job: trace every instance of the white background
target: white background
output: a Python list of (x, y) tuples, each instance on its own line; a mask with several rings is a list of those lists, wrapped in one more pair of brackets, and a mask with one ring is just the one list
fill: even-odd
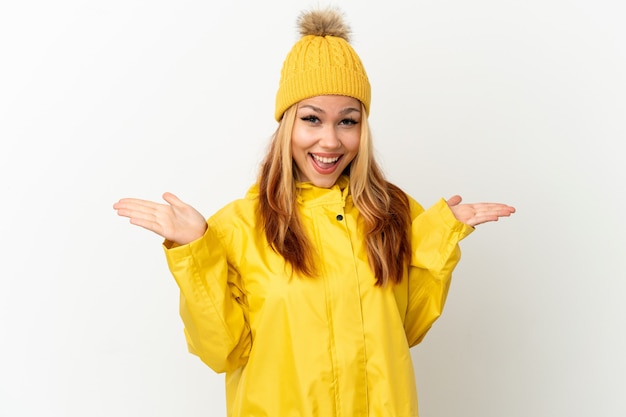
[[(180, 1), (114, 0), (106, 1), (4, 1), (0, 7), (0, 227), (2, 266), (0, 285), (0, 416), (155, 416), (225, 416), (223, 380), (186, 351), (177, 305), (178, 291), (166, 268), (159, 237), (117, 218), (111, 204), (125, 196), (159, 200), (163, 191), (172, 191), (207, 215), (248, 190), (273, 129), (273, 104), (282, 60), (296, 39), (295, 20), (300, 11), (316, 3), (287, 0), (255, 1)], [(340, 1), (354, 32), (354, 46), (365, 63), (374, 89), (371, 117), (377, 152), (388, 177), (426, 206), (458, 192), (468, 201), (502, 201), (518, 207), (514, 217), (481, 227), (461, 244), (465, 255), (457, 270), (444, 315), (414, 353), (421, 417), (626, 416), (626, 292), (623, 143), (626, 136), (626, 6), (619, 0)]]

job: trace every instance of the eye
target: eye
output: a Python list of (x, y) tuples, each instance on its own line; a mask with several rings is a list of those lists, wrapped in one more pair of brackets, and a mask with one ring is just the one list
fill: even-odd
[(301, 117), (301, 120), (306, 122), (313, 123), (317, 123), (321, 120), (316, 116), (312, 115), (307, 115), (309, 116), (305, 116)]
[(351, 126), (355, 125), (359, 123), (357, 120), (351, 118), (347, 118), (342, 120), (341, 120), (339, 124), (345, 126)]

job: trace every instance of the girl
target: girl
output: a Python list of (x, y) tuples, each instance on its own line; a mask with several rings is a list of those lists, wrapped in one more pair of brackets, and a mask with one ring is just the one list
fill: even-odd
[(420, 342), (443, 309), (453, 270), (460, 259), (458, 242), (473, 231), (473, 226), (513, 214), (515, 208), (497, 203), (463, 204), (457, 195), (426, 210), (397, 187), (386, 181), (374, 158), (367, 118), (370, 105), (370, 84), (360, 59), (348, 42), (348, 29), (339, 13), (331, 9), (303, 13), (298, 20), (302, 36), (285, 58), (276, 100), (275, 118), (279, 123), (259, 173), (258, 180), (243, 199), (232, 202), (208, 219), (169, 192), (162, 195), (167, 204), (124, 198), (114, 205), (119, 215), (163, 237), (167, 262), (181, 292), (180, 310), (189, 349), (216, 372), (226, 372), (228, 416), (314, 417), (349, 416), (402, 417), (417, 416), (417, 396), (409, 348)]

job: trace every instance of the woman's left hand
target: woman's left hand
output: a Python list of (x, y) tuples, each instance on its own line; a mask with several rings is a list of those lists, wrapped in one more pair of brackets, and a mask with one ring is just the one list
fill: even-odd
[(455, 195), (447, 200), (447, 203), (457, 220), (473, 227), (480, 224), (488, 222), (498, 221), (500, 217), (508, 217), (516, 211), (514, 207), (499, 203), (481, 203), (461, 204), (462, 199), (460, 195)]

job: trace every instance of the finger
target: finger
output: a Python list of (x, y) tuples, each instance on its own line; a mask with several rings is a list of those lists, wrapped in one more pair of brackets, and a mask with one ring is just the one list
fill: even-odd
[(486, 210), (484, 209), (476, 211), (472, 219), (467, 223), (473, 226), (489, 222), (496, 222), (502, 217), (509, 217), (512, 213), (509, 206)]
[(175, 195), (169, 192), (165, 192), (162, 196), (163, 199), (168, 203), (173, 206), (179, 206), (184, 205), (186, 204)]
[(504, 215), (509, 215), (515, 212), (515, 208), (514, 207), (499, 203), (476, 203), (472, 205), (476, 211), (489, 211), (498, 213), (502, 213)]
[(496, 222), (498, 221), (500, 217), (496, 214), (490, 212), (488, 213), (477, 213), (471, 220), (468, 224), (475, 226), (489, 222)]
[(144, 207), (139, 206), (139, 207), (134, 206), (127, 208), (120, 208), (116, 211), (119, 216), (126, 217), (133, 219), (140, 219), (147, 220), (155, 222), (157, 221), (157, 212), (154, 210), (148, 209)]
[(163, 234), (163, 230), (162, 226), (158, 223), (147, 219), (139, 218), (131, 218), (130, 223), (134, 225), (139, 226), (145, 229), (153, 232), (159, 235), (164, 237)]
[(515, 208), (510, 206), (504, 205), (498, 205), (491, 208), (490, 207), (490, 211), (494, 212), (496, 214), (501, 217), (505, 216), (507, 217), (514, 213), (515, 212)]
[(163, 205), (152, 201), (132, 198), (124, 198), (115, 203), (113, 207), (117, 210), (122, 209), (132, 209), (136, 208), (143, 207), (147, 208), (151, 210), (156, 210), (158, 207)]
[(451, 197), (446, 201), (449, 206), (455, 206), (461, 203), (462, 199), (462, 197), (458, 195), (455, 195)]
[(133, 211), (149, 213), (154, 213), (163, 208), (168, 207), (164, 204), (160, 204), (145, 200), (140, 200), (133, 198), (125, 198), (113, 204), (113, 208), (119, 212), (120, 211), (130, 212)]

